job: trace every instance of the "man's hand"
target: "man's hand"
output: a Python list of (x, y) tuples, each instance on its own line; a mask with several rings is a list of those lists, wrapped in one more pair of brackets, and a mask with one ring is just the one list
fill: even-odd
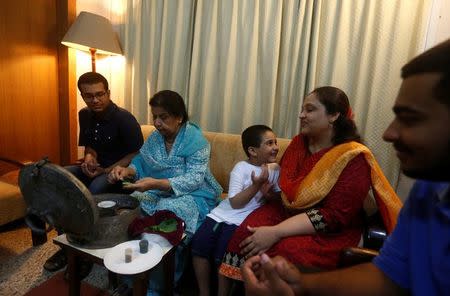
[(280, 239), (277, 232), (276, 228), (273, 226), (267, 226), (255, 227), (247, 226), (248, 230), (253, 233), (253, 234), (244, 239), (239, 245), (241, 249), (241, 253), (248, 258), (248, 257), (260, 254), (266, 251), (276, 243)]
[(105, 173), (105, 169), (99, 166), (95, 167), (95, 168), (87, 166), (83, 166), (83, 164), (82, 163), (81, 168), (84, 174), (91, 178), (94, 178), (101, 174)]
[(115, 166), (110, 172), (107, 177), (107, 181), (112, 184), (113, 184), (119, 181), (124, 181), (124, 179), (129, 178), (133, 178), (136, 174), (134, 169), (130, 168), (120, 167), (122, 166)]
[(93, 178), (103, 173), (104, 173), (104, 168), (100, 167), (100, 165), (97, 161), (96, 157), (89, 153), (85, 155), (84, 161), (80, 166), (83, 173), (87, 176), (91, 178)]
[(99, 165), (96, 158), (93, 154), (89, 153), (87, 153), (84, 158), (84, 160), (83, 164), (84, 164), (91, 170), (95, 170), (96, 167), (99, 166)]
[(302, 276), (295, 266), (282, 257), (269, 258), (265, 253), (260, 256), (254, 256), (247, 260), (241, 268), (242, 275), (244, 280), (246, 295), (292, 295), (299, 294)]

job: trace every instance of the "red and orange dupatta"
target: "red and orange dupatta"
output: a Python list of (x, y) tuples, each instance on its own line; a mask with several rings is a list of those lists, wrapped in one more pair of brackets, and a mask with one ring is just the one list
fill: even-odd
[(324, 154), (311, 171), (310, 173), (302, 177), (297, 177), (297, 171), (305, 159), (307, 150), (302, 136), (296, 136), (292, 141), (283, 156), (279, 183), (282, 190), (282, 199), (286, 208), (293, 209), (304, 209), (312, 207), (326, 197), (337, 181), (341, 173), (350, 161), (362, 152), (371, 170), (371, 177), (372, 189), (374, 193), (376, 202), (386, 228), (389, 234), (394, 229), (402, 203), (387, 180), (373, 155), (367, 147), (357, 142), (350, 142), (341, 144), (334, 147)]

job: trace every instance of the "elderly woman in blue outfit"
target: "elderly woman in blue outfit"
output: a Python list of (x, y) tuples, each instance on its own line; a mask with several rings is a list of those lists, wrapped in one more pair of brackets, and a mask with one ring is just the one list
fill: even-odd
[[(149, 101), (156, 131), (150, 135), (140, 150), (139, 154), (134, 157), (130, 165), (126, 168), (118, 166), (111, 171), (108, 177), (109, 182), (113, 183), (129, 179), (137, 180), (133, 183), (127, 184), (124, 188), (135, 190), (132, 194), (141, 201), (141, 208), (146, 214), (151, 215), (160, 210), (169, 210), (185, 221), (187, 237), (185, 241), (190, 239), (197, 229), (202, 223), (206, 215), (215, 206), (222, 189), (209, 170), (210, 145), (203, 135), (199, 127), (189, 121), (184, 101), (178, 93), (168, 90), (164, 90), (155, 94)], [(177, 265), (182, 262), (181, 253), (177, 248)], [(176, 278), (180, 276), (182, 272), (177, 272)], [(151, 281), (150, 289), (154, 286)], [(177, 266), (177, 271), (181, 269)]]

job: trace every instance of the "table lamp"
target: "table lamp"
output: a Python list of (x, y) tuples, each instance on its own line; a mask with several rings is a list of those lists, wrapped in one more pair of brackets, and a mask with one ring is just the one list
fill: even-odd
[(95, 61), (95, 57), (96, 53), (111, 55), (122, 55), (122, 50), (117, 36), (112, 27), (112, 25), (108, 19), (102, 16), (91, 13), (90, 12), (82, 11), (66, 33), (61, 43), (69, 47), (85, 51), (89, 51), (91, 54), (92, 72), (96, 72)]

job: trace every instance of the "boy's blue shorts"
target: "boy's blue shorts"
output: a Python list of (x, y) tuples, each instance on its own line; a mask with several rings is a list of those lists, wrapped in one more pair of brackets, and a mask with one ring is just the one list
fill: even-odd
[(193, 255), (201, 257), (208, 259), (214, 259), (215, 264), (220, 264), (227, 247), (229, 241), (234, 232), (238, 226), (233, 224), (220, 223), (216, 221), (209, 217), (207, 217), (203, 223), (196, 232), (192, 240), (192, 244), (191, 246)]

